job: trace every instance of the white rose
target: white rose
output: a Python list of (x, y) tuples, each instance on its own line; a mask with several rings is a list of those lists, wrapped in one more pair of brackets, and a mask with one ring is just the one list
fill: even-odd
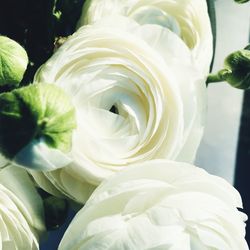
[(94, 23), (104, 17), (120, 14), (132, 18), (141, 24), (156, 24), (170, 29), (183, 39), (183, 40), (192, 51), (194, 57), (201, 70), (206, 74), (208, 73), (213, 52), (211, 27), (208, 13), (206, 0), (122, 0), (87, 0), (83, 8), (82, 15), (79, 21), (78, 26)]
[(80, 202), (85, 202), (91, 192), (103, 179), (133, 163), (158, 158), (176, 159), (189, 162), (193, 160), (203, 132), (203, 118), (205, 102), (205, 81), (195, 69), (190, 51), (181, 39), (167, 29), (153, 25), (139, 25), (128, 18), (120, 17), (103, 20), (99, 23), (79, 29), (40, 70), (35, 77), (37, 81), (53, 82), (61, 87), (72, 96), (76, 110), (77, 122), (77, 128), (74, 135), (72, 152), (71, 156), (75, 162), (65, 168), (42, 174), (36, 173), (32, 174), (41, 187), (54, 194), (53, 185), (59, 191)]
[(0, 249), (5, 250), (9, 249), (14, 250), (32, 250), (39, 249), (38, 238), (41, 233), (45, 230), (43, 208), (42, 200), (36, 191), (34, 185), (24, 170), (12, 166), (8, 166), (0, 170), (0, 242)]
[(221, 178), (210, 175), (203, 170), (188, 164), (161, 160), (153, 160), (139, 165), (116, 175), (99, 186), (82, 209), (78, 213), (67, 230), (59, 246), (59, 250), (93, 249), (106, 250), (128, 249), (133, 250), (153, 249), (176, 250), (247, 250), (248, 246), (244, 238), (245, 234), (245, 223), (246, 215), (238, 211), (236, 207), (243, 207), (240, 195), (231, 185)]

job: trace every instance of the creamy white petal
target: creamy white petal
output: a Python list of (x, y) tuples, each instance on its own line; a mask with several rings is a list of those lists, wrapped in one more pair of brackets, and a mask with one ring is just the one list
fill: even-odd
[(213, 52), (212, 45), (212, 35), (208, 13), (206, 0), (122, 0), (124, 1), (116, 0), (87, 0), (83, 6), (82, 15), (79, 21), (78, 26), (94, 23), (106, 17), (121, 15), (127, 16), (137, 21), (140, 25), (151, 24), (155, 24), (169, 29), (180, 37), (192, 51), (193, 56), (202, 72), (206, 74), (208, 73), (209, 67)]
[(101, 184), (92, 195), (86, 204), (78, 213), (67, 230), (59, 246), (59, 250), (90, 249), (108, 250), (123, 249), (129, 249), (134, 250), (138, 249), (203, 250), (249, 250), (245, 238), (245, 220), (237, 209), (241, 204), (241, 199), (239, 193), (231, 185), (221, 178), (210, 175), (203, 170), (188, 164), (161, 160), (155, 160), (139, 164), (110, 178)]
[[(58, 191), (79, 202), (84, 203), (94, 186), (98, 186), (102, 181), (116, 172), (128, 167), (132, 164), (159, 158), (193, 162), (203, 132), (204, 122), (204, 113), (206, 102), (204, 77), (196, 67), (191, 53), (187, 46), (177, 35), (166, 28), (155, 24), (147, 24), (142, 26), (129, 18), (118, 16), (105, 19), (90, 26), (80, 28), (39, 70), (36, 75), (35, 81), (46, 82), (53, 82), (61, 87), (71, 96), (76, 109), (77, 122), (78, 126), (74, 133), (72, 147), (72, 151), (69, 156), (74, 161), (65, 168), (53, 171), (35, 175), (39, 185), (46, 190), (54, 194)], [(75, 179), (74, 192), (70, 187)], [(76, 191), (81, 187), (85, 189)]]
[(39, 236), (45, 231), (43, 206), (41, 198), (38, 194), (33, 184), (25, 170), (9, 165), (0, 171), (0, 237), (1, 245), (3, 250), (8, 249), (16, 250), (21, 249), (25, 249), (29, 250), (39, 249), (39, 243), (38, 245)]
[(25, 166), (25, 168), (30, 168), (30, 169), (38, 171), (38, 170), (43, 171), (51, 171), (64, 167), (68, 165), (72, 162), (72, 159), (64, 153), (63, 153), (59, 150), (48, 147), (44, 141), (42, 140), (33, 140), (18, 153), (16, 155), (13, 159), (12, 161), (14, 165), (19, 166)]

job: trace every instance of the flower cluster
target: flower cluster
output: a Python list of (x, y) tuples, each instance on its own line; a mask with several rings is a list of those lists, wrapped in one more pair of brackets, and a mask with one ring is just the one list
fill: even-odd
[[(0, 54), (0, 58), (6, 67), (0, 68), (0, 86), (8, 87), (0, 92), (0, 249), (39, 249), (38, 237), (44, 230), (42, 201), (33, 184), (53, 196), (69, 200), (81, 208), (67, 230), (59, 246), (59, 250), (88, 249), (110, 250), (129, 249), (134, 250), (152, 249), (191, 250), (200, 249), (247, 250), (248, 246), (244, 238), (246, 215), (238, 210), (243, 204), (238, 192), (224, 180), (192, 165), (203, 133), (206, 104), (206, 82), (213, 54), (213, 39), (206, 0), (86, 0), (77, 29), (36, 72), (33, 85), (17, 88), (26, 67), (27, 54), (16, 78), (11, 79), (12, 70), (8, 70), (8, 75), (2, 72), (13, 67), (13, 56), (8, 60)], [(244, 84), (249, 79), (248, 74), (244, 79)]]

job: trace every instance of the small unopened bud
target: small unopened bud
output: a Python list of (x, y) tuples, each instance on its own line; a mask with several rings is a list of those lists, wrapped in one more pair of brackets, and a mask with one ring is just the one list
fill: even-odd
[(26, 70), (28, 63), (28, 57), (26, 52), (23, 47), (16, 42), (7, 37), (3, 36), (0, 36), (0, 88), (5, 87), (14, 86), (14, 87), (18, 85), (21, 81)]
[(229, 55), (225, 60), (225, 68), (229, 73), (225, 76), (225, 80), (231, 85), (234, 87), (242, 89), (249, 89), (250, 87), (250, 50), (246, 49), (242, 49), (244, 50), (237, 51)]
[(72, 161), (66, 154), (71, 148), (71, 142), (73, 130), (76, 126), (75, 111), (70, 99), (62, 89), (53, 84), (37, 83), (26, 87), (20, 88), (4, 93), (0, 94), (0, 153), (7, 159), (11, 161), (16, 165), (36, 170), (52, 170), (63, 167)]
[(226, 81), (227, 82), (233, 87), (246, 90), (246, 89), (250, 89), (250, 45), (248, 45), (245, 49), (234, 52), (227, 56), (224, 62), (224, 68), (217, 73), (215, 74), (210, 74), (207, 79), (207, 83)]

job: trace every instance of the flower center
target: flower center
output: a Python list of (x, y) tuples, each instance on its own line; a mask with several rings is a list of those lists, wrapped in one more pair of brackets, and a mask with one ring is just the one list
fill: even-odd
[(119, 111), (115, 104), (113, 105), (112, 105), (109, 111), (112, 113), (119, 115)]

